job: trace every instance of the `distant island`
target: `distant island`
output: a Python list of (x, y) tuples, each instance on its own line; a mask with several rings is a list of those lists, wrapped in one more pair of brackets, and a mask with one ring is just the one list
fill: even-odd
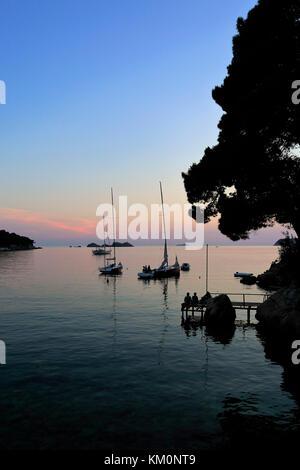
[[(131, 247), (135, 246), (128, 242), (115, 242), (110, 245), (108, 244), (105, 245), (107, 247)], [(104, 245), (105, 244), (102, 244), (100, 245), (95, 243), (91, 243), (86, 246), (88, 247), (94, 247), (92, 248), (103, 247)]]
[(17, 233), (10, 233), (4, 230), (0, 230), (0, 251), (7, 251), (24, 250), (28, 250), (37, 249), (34, 245), (35, 241), (25, 236), (21, 236), (16, 234)]

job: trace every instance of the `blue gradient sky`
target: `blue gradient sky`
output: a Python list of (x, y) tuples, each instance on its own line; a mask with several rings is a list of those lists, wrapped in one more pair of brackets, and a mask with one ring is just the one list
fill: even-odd
[[(71, 233), (63, 233), (59, 227), (43, 225), (42, 219), (65, 221), (79, 220), (95, 221), (95, 211), (99, 203), (108, 201), (110, 185), (114, 186), (116, 195), (127, 194), (130, 202), (150, 203), (159, 201), (158, 181), (163, 180), (166, 202), (187, 202), (180, 174), (201, 157), (206, 146), (214, 144), (217, 137), (217, 125), (221, 112), (211, 97), (211, 89), (222, 82), (232, 55), (232, 43), (237, 17), (245, 15), (257, 3), (253, 0), (144, 0), (111, 0), (107, 1), (49, 0), (3, 0), (1, 4), (1, 66), (0, 78), (7, 83), (7, 105), (0, 105), (1, 133), (1, 185), (0, 190), (1, 226), (9, 230), (18, 229), (41, 240), (72, 239)], [(272, 231), (261, 235), (263, 244), (277, 236)], [(5, 209), (10, 209), (9, 217), (5, 216)]]

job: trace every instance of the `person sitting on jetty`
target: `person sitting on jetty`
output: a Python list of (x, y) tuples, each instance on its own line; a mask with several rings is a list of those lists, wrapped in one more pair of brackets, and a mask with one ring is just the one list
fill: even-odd
[(192, 299), (189, 292), (188, 291), (184, 299), (184, 301), (185, 305), (188, 306), (191, 304), (192, 300)]
[(199, 301), (198, 297), (195, 291), (194, 294), (192, 298), (192, 305), (198, 305)]
[(182, 303), (182, 311), (186, 308), (187, 308), (191, 305), (192, 301), (192, 299), (189, 292), (188, 291), (184, 299), (184, 303)]

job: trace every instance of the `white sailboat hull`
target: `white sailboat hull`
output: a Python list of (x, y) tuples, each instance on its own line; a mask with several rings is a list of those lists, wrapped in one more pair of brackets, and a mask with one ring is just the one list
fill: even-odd
[(138, 273), (138, 278), (141, 279), (153, 279), (154, 275), (153, 271), (149, 272), (142, 272)]

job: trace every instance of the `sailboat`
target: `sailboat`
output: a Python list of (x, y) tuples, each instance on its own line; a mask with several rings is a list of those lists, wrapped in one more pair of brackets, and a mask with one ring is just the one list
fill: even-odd
[(178, 276), (180, 275), (180, 266), (178, 262), (177, 255), (175, 261), (174, 265), (169, 265), (168, 262), (167, 245), (165, 240), (164, 257), (162, 263), (159, 268), (155, 269), (154, 268), (153, 275), (154, 279), (157, 278), (162, 278)]
[[(113, 237), (114, 235), (113, 252), (114, 256), (111, 258), (106, 258), (106, 264), (104, 267), (100, 267), (98, 271), (102, 274), (111, 275), (117, 275), (122, 273), (123, 267), (122, 263), (120, 261), (117, 265), (116, 260), (116, 249), (115, 230), (114, 211), (113, 190), (111, 187), (112, 212), (113, 222)], [(108, 261), (113, 261), (112, 263), (108, 264)]]
[(104, 240), (103, 248), (101, 247), (99, 247), (94, 250), (93, 251), (93, 255), (107, 255), (111, 253), (111, 250), (107, 249), (106, 250), (106, 246), (105, 239)]
[(162, 185), (160, 181), (160, 189), (162, 209), (165, 241), (164, 248), (164, 257), (162, 262), (159, 268), (153, 269), (149, 267), (144, 266), (142, 272), (138, 273), (138, 277), (141, 279), (149, 279), (153, 278), (155, 279), (160, 278), (164, 278), (178, 276), (180, 275), (180, 266), (178, 262), (177, 256), (174, 264), (169, 266), (168, 261), (168, 255), (167, 246), (166, 231), (165, 222), (164, 205), (163, 198)]

